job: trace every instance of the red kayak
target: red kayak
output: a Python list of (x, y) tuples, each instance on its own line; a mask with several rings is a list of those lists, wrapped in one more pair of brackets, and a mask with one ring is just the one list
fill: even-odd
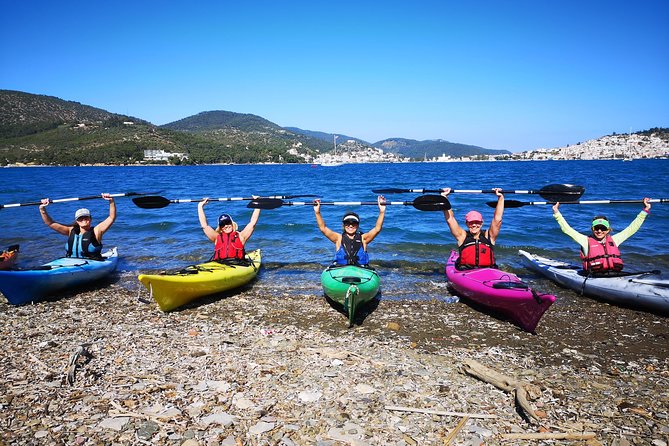
[(475, 303), (506, 316), (524, 330), (533, 334), (538, 323), (545, 312), (553, 303), (557, 297), (547, 294), (540, 294), (533, 290), (514, 274), (493, 268), (485, 268), (460, 270), (456, 269), (456, 262), (459, 255), (457, 251), (453, 251), (447, 262), (446, 273), (451, 288), (460, 296), (470, 300)]
[(17, 260), (19, 251), (19, 245), (12, 245), (6, 250), (0, 253), (0, 270), (8, 269), (12, 268), (15, 264)]

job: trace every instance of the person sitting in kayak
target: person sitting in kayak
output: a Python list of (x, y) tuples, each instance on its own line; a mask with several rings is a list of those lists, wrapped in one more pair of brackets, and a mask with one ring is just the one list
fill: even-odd
[(336, 251), (334, 262), (339, 265), (352, 265), (365, 266), (369, 264), (369, 257), (367, 251), (367, 247), (382, 230), (386, 210), (385, 199), (382, 195), (377, 198), (379, 213), (376, 224), (370, 231), (363, 233), (359, 230), (360, 218), (355, 212), (347, 212), (342, 219), (343, 231), (341, 234), (329, 229), (326, 225), (320, 213), (320, 199), (314, 200), (314, 210), (317, 223), (320, 231), (331, 241), (335, 244)]
[(89, 258), (97, 260), (101, 260), (102, 242), (102, 238), (105, 233), (112, 225), (116, 218), (116, 209), (114, 198), (107, 193), (102, 193), (101, 197), (109, 202), (109, 216), (96, 226), (91, 226), (92, 220), (90, 211), (85, 208), (78, 209), (75, 213), (75, 220), (73, 224), (69, 225), (65, 225), (55, 222), (48, 214), (46, 208), (50, 203), (48, 198), (42, 199), (39, 209), (43, 222), (52, 229), (57, 232), (68, 237), (68, 241), (66, 245), (66, 257), (83, 258)]
[(251, 236), (259, 219), (260, 209), (254, 209), (250, 222), (246, 226), (242, 231), (238, 231), (238, 226), (229, 214), (223, 214), (219, 216), (217, 228), (215, 229), (208, 225), (207, 219), (204, 210), (204, 206), (210, 201), (207, 197), (198, 203), (198, 215), (200, 224), (204, 233), (214, 244), (214, 253), (211, 260), (217, 260), (236, 259), (241, 260), (245, 258), (245, 254), (244, 246)]
[[(494, 248), (501, 226), (504, 209), (504, 197), (500, 188), (493, 188), (498, 199), (493, 218), (489, 229), (482, 232), (483, 218), (479, 212), (472, 210), (465, 215), (465, 222), (469, 231), (462, 230), (455, 218), (452, 209), (444, 210), (444, 216), (451, 232), (457, 242), (460, 255), (456, 265), (457, 269), (471, 269), (483, 267), (496, 267)], [(446, 197), (451, 193), (451, 188), (444, 188), (441, 195)]]
[(619, 248), (621, 244), (638, 231), (645, 220), (651, 209), (650, 198), (643, 198), (644, 207), (630, 224), (623, 230), (615, 235), (611, 235), (612, 228), (606, 216), (595, 216), (591, 223), (592, 236), (588, 236), (578, 232), (571, 227), (559, 211), (560, 202), (556, 202), (552, 207), (554, 216), (562, 231), (581, 246), (581, 256), (583, 270), (588, 273), (605, 273), (622, 271), (624, 265)]

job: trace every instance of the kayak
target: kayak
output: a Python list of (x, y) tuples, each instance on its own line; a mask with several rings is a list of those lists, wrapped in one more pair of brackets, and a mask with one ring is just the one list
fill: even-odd
[(582, 270), (581, 265), (575, 265), (532, 254), (519, 249), (519, 254), (527, 267), (531, 270), (539, 273), (560, 285), (573, 290), (580, 294), (596, 298), (619, 305), (662, 313), (669, 313), (669, 279), (661, 276), (659, 271), (643, 272), (638, 273), (630, 272), (622, 272), (602, 277), (588, 277)]
[(0, 254), (0, 270), (11, 269), (15, 264), (18, 258), (19, 249), (19, 245), (12, 245)]
[(533, 333), (543, 315), (554, 302), (556, 297), (552, 295), (538, 293), (514, 274), (490, 267), (465, 270), (456, 270), (456, 262), (459, 256), (458, 251), (453, 251), (448, 259), (446, 267), (446, 274), (450, 285), (456, 294), (484, 307), (504, 315), (524, 330)]
[(149, 291), (154, 300), (158, 303), (161, 310), (167, 312), (182, 306), (200, 297), (233, 289), (246, 284), (255, 278), (261, 265), (261, 253), (260, 249), (248, 253), (244, 260), (230, 259), (227, 263), (214, 261), (188, 266), (178, 271), (161, 274), (139, 274), (138, 279)]
[(63, 257), (32, 269), (0, 271), (0, 290), (11, 304), (16, 305), (40, 301), (45, 297), (61, 291), (76, 287), (107, 277), (116, 270), (118, 262), (118, 255), (117, 248), (113, 248), (102, 254), (104, 260), (96, 260), (81, 258)]
[(332, 300), (342, 305), (348, 313), (350, 326), (354, 324), (355, 313), (358, 307), (365, 302), (372, 300), (379, 293), (380, 283), (380, 279), (376, 271), (370, 267), (364, 267), (353, 265), (338, 265), (334, 264), (325, 269), (321, 275), (321, 283), (323, 288), (324, 294)]

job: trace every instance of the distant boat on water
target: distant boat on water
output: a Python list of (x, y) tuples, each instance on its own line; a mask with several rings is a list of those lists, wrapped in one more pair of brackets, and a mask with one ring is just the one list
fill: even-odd
[[(326, 167), (335, 167), (340, 166), (344, 164), (343, 162), (329, 161), (331, 162), (325, 162), (320, 164), (321, 166)], [(338, 137), (337, 135), (333, 135), (333, 145), (334, 143), (333, 157), (337, 156), (336, 155), (336, 148), (337, 150), (336, 144), (336, 140)]]

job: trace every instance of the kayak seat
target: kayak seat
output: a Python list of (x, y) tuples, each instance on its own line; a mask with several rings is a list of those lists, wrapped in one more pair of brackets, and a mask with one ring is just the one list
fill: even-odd
[(497, 282), (493, 283), (492, 287), (496, 289), (521, 289), (525, 290), (530, 289), (528, 285), (522, 282), (517, 282), (509, 281), (507, 282)]
[(353, 277), (350, 276), (346, 277), (342, 277), (341, 280), (342, 283), (346, 283), (350, 284), (357, 283), (361, 283), (362, 281), (363, 280), (359, 277)]

